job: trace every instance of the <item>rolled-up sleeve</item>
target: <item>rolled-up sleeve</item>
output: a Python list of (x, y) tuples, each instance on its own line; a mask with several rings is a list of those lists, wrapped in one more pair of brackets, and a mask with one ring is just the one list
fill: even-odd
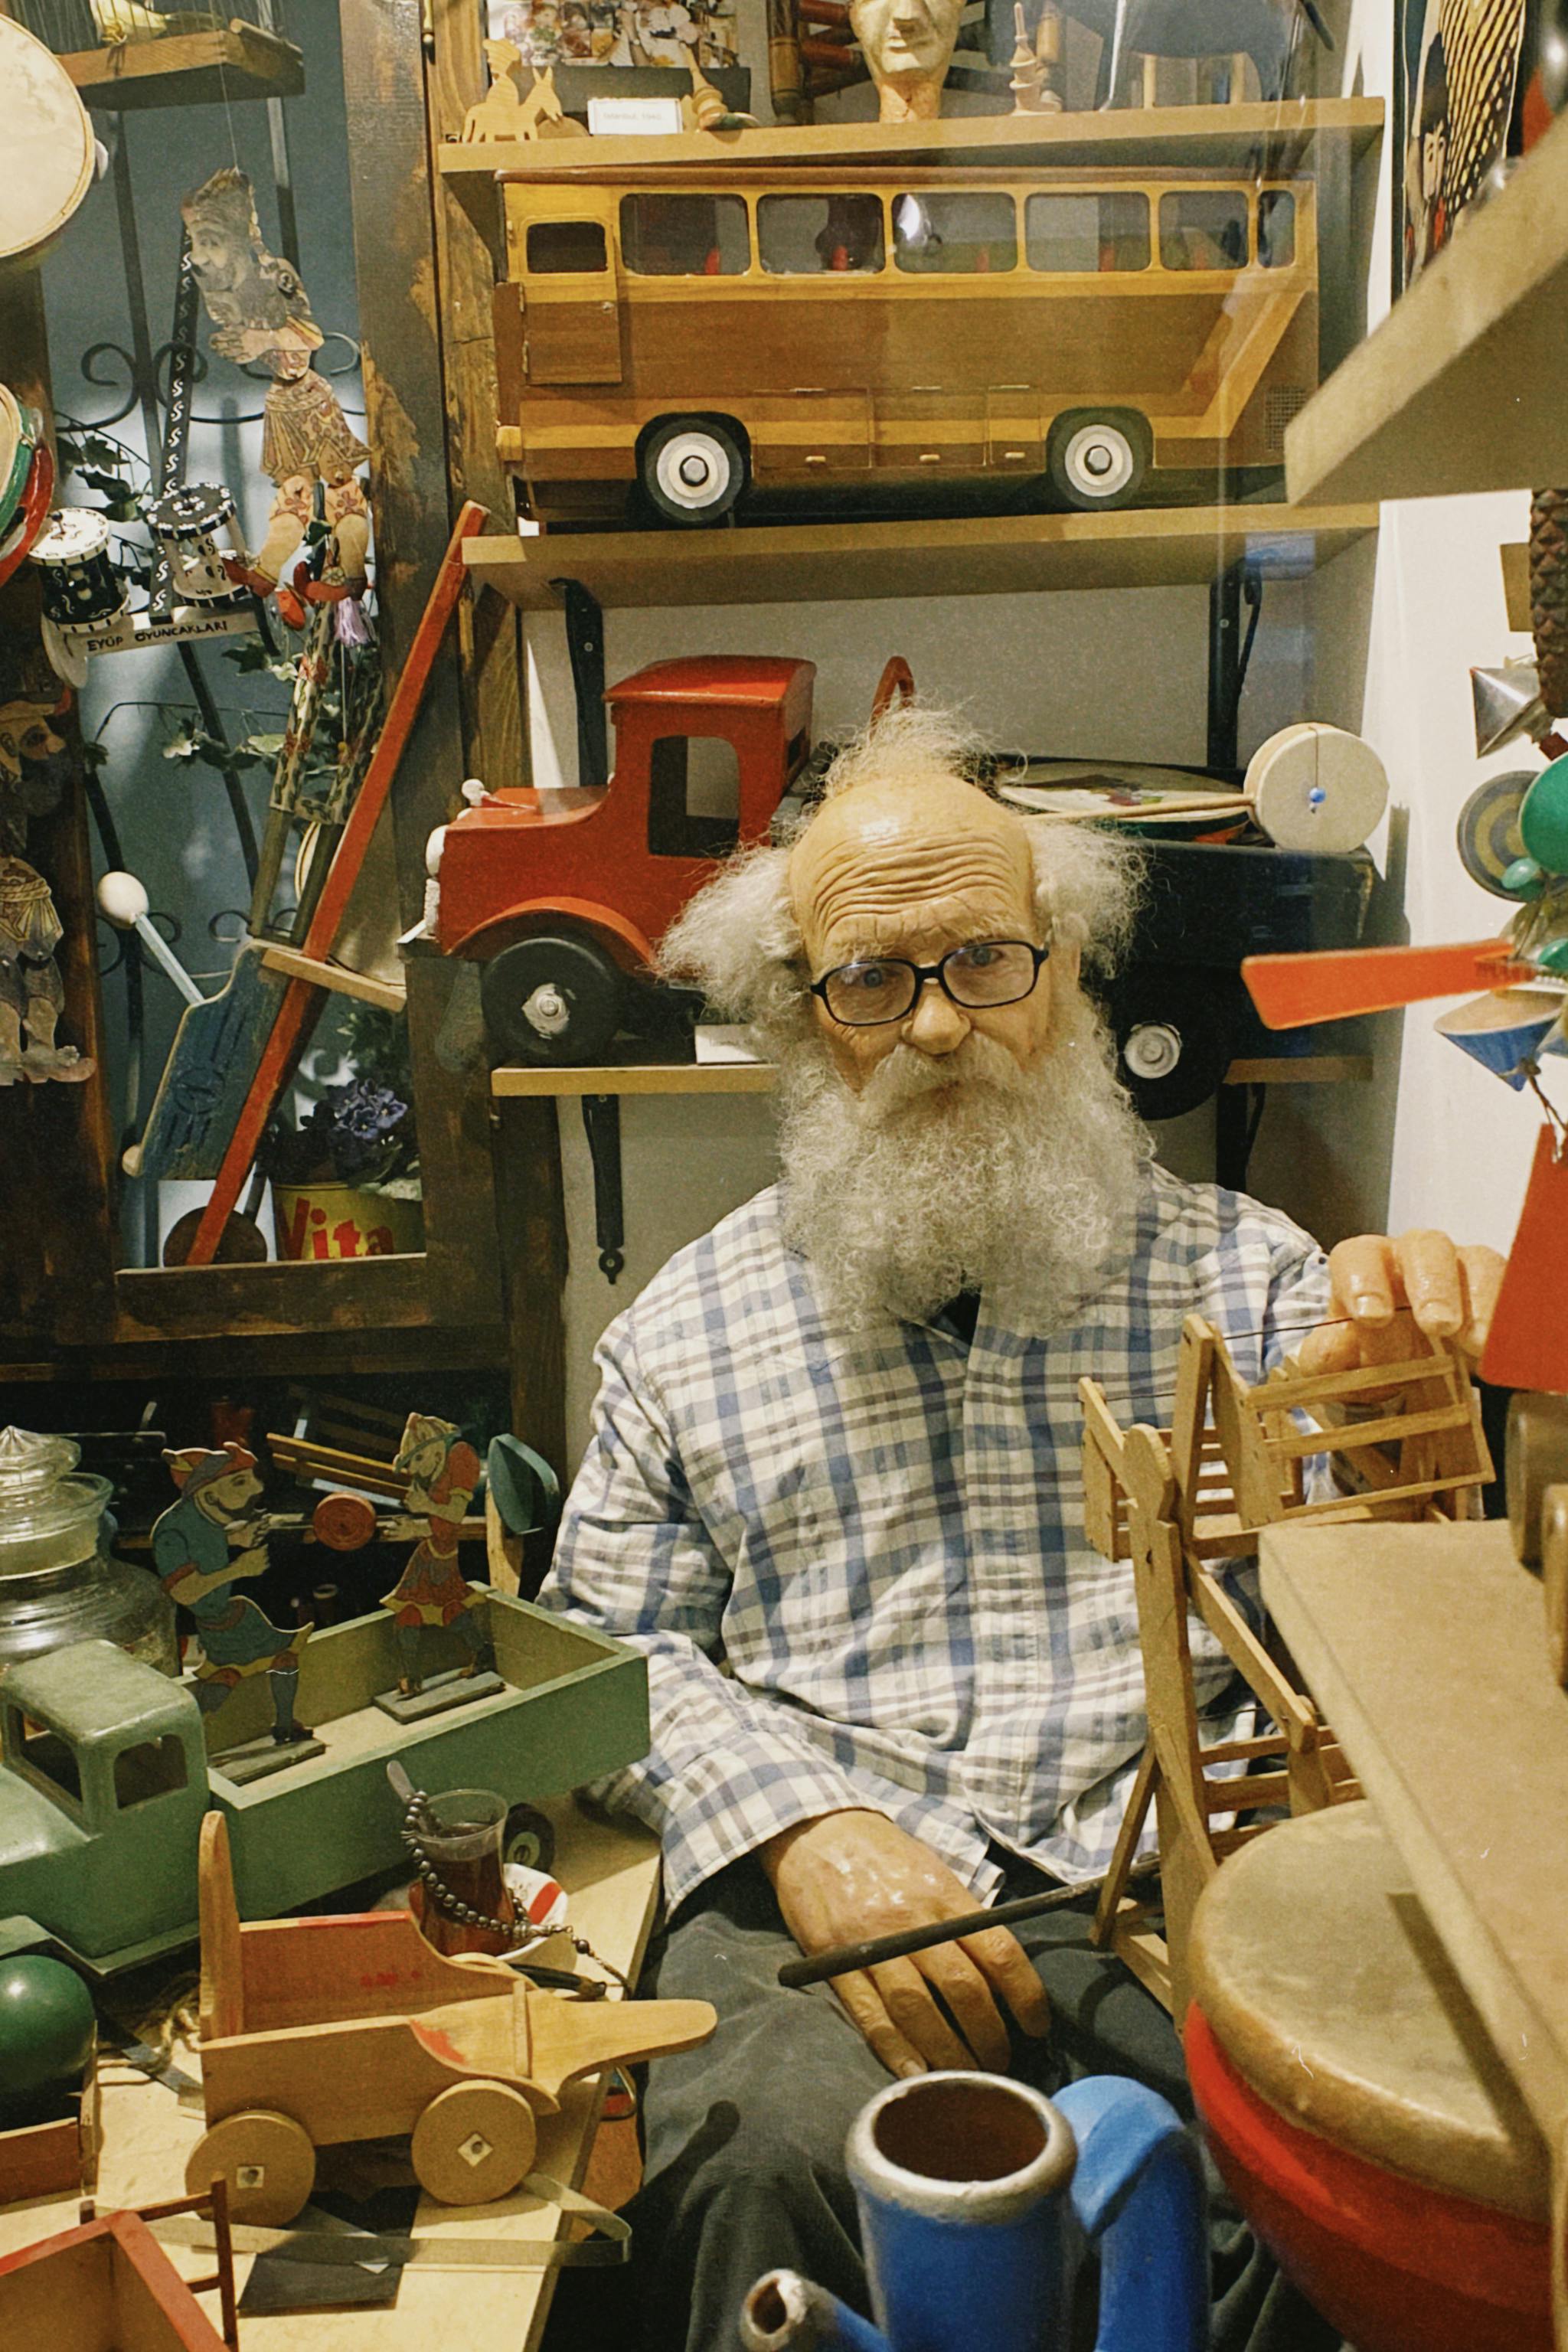
[(746, 1690), (722, 1671), (722, 1627), (731, 1573), (695, 1504), (658, 1390), (638, 1362), (634, 1336), (626, 1320), (613, 1327), (596, 1353), (602, 1380), (590, 1446), (568, 1499), (553, 1563), (539, 1601), (645, 1653), (648, 1663), (652, 1746), (646, 1759), (595, 1785), (595, 1798), (642, 1819), (662, 1840), (666, 1901), (672, 1909), (716, 1871), (796, 1822), (828, 1811), (867, 1805), (868, 1801), (784, 1705)]

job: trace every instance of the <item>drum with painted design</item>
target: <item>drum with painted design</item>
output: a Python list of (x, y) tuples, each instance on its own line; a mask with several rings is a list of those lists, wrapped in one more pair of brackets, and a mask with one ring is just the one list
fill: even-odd
[(1194, 1916), (1188, 1954), (1192, 1998), (1184, 2028), (1189, 2081), (1220, 2170), (1251, 2226), (1320, 2312), (1363, 2352), (1552, 2352), (1549, 2154), (1409, 1888), (1397, 1856), (1368, 1805), (1355, 1802), (1281, 1823), (1230, 1857), (1204, 1891)]
[(42, 599), (46, 615), (60, 628), (86, 627), (118, 615), (125, 601), (125, 586), (110, 556), (110, 530), (104, 517), (91, 509), (56, 509), (32, 547), (32, 559), (42, 577)]

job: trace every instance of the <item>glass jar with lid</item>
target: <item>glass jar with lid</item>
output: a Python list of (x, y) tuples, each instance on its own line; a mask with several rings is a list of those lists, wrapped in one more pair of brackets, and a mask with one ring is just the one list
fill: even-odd
[(80, 1449), (68, 1439), (7, 1427), (0, 1431), (0, 1672), (12, 1664), (82, 1639), (104, 1638), (170, 1675), (180, 1671), (174, 1607), (155, 1576), (111, 1555), (102, 1539), (101, 1518), (112, 1489), (108, 1479), (76, 1470)]

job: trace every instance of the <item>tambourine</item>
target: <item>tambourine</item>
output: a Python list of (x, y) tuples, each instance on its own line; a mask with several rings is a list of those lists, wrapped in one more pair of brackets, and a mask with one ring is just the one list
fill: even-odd
[(43, 527), (54, 495), (55, 464), (40, 415), (0, 384), (0, 586), (10, 577), (29, 552)]
[(89, 627), (114, 618), (125, 604), (125, 586), (110, 558), (109, 527), (103, 516), (91, 509), (69, 508), (54, 509), (34, 544), (31, 556), (41, 575), (45, 615), (61, 629)]
[(0, 14), (0, 90), (5, 94), (0, 111), (0, 269), (36, 263), (67, 225), (90, 186), (96, 169), (95, 142), (88, 114), (73, 83), (55, 55), (12, 16)]

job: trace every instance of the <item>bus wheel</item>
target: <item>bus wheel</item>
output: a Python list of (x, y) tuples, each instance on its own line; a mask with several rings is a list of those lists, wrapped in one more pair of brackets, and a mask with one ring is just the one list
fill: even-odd
[(746, 484), (748, 467), (744, 451), (736, 435), (723, 424), (706, 418), (679, 417), (664, 420), (648, 434), (641, 451), (639, 468), (642, 487), (662, 519), (686, 527), (701, 527), (721, 520), (733, 509)]
[(591, 940), (568, 936), (533, 936), (505, 948), (484, 965), (480, 991), (486, 1030), (494, 1050), (502, 1057), (531, 1065), (563, 1066), (594, 1063), (609, 1045), (621, 1023), (623, 976), (612, 959)]
[(1047, 447), (1047, 473), (1054, 490), (1072, 508), (1089, 511), (1109, 509), (1129, 504), (1141, 487), (1149, 461), (1148, 436), (1141, 419), (1131, 415), (1073, 412), (1055, 421)]

